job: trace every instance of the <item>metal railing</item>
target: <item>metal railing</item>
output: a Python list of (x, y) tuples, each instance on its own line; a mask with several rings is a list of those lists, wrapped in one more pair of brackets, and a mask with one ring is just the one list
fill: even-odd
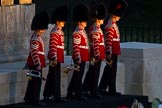
[[(156, 26), (141, 24), (119, 24), (120, 36), (121, 42), (142, 42), (153, 43), (157, 43), (161, 44), (162, 42), (162, 26), (158, 25), (160, 26)], [(65, 36), (66, 41), (65, 39), (66, 47), (66, 51), (68, 55), (71, 55), (72, 47), (72, 35), (73, 29), (69, 29), (69, 27), (72, 28), (72, 26), (68, 25), (66, 28), (66, 33), (65, 31), (66, 38)]]
[(121, 38), (121, 42), (128, 42), (133, 41), (140, 42), (155, 43), (162, 43), (162, 27), (160, 26), (144, 25), (145, 24), (130, 25), (126, 24), (128, 25), (119, 25), (120, 32)]

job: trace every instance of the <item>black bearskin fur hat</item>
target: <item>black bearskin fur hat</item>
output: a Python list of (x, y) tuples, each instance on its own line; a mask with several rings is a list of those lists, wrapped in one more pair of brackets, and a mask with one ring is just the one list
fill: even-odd
[(60, 6), (56, 8), (51, 17), (51, 22), (52, 24), (56, 23), (57, 19), (59, 21), (65, 21), (66, 22), (68, 15), (68, 7), (65, 5), (61, 6)]
[(91, 17), (94, 18), (101, 19), (105, 19), (105, 18), (107, 14), (107, 10), (104, 4), (102, 3), (100, 3), (96, 5), (91, 9)]
[(47, 29), (48, 27), (49, 22), (49, 18), (47, 12), (44, 11), (44, 12), (39, 13), (35, 15), (32, 21), (31, 28), (31, 30), (36, 30)]
[(74, 7), (73, 12), (73, 20), (74, 22), (83, 21), (89, 21), (89, 13), (90, 15), (89, 7), (85, 4), (82, 3), (78, 4), (78, 5)]
[(122, 17), (125, 13), (126, 10), (128, 6), (127, 2), (124, 0), (114, 0), (110, 6), (109, 9), (109, 13), (112, 14), (116, 15), (117, 16)]

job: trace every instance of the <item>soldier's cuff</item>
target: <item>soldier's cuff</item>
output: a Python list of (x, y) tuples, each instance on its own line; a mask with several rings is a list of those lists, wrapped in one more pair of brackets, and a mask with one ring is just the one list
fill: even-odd
[(112, 52), (108, 51), (107, 50), (106, 55), (110, 55), (111, 53)]
[(75, 60), (74, 58), (74, 63), (77, 64), (77, 63), (80, 59), (81, 58), (76, 58)]
[(95, 58), (97, 61), (99, 59), (99, 55), (96, 55)]
[(39, 63), (35, 65), (36, 69), (38, 67), (41, 67), (41, 64)]
[(53, 61), (57, 58), (54, 57), (52, 58), (49, 59)]

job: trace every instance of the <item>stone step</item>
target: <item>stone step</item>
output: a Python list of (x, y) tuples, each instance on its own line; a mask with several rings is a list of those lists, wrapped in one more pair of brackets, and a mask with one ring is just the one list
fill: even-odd
[[(70, 100), (66, 101), (68, 102), (61, 103), (57, 104), (59, 103), (50, 102), (46, 104), (48, 105), (44, 106), (37, 106), (39, 108), (45, 108), (43, 107), (52, 108), (90, 108), (88, 107), (95, 108), (121, 108), (121, 107), (121, 106), (125, 106), (126, 107), (122, 107), (123, 108), (131, 108), (132, 104), (133, 103), (135, 99), (139, 101), (137, 102), (143, 103), (141, 104), (145, 107), (142, 108), (151, 108), (150, 103), (148, 101), (148, 97), (146, 96), (130, 95), (124, 95), (120, 96), (104, 96), (100, 99), (88, 98), (87, 101)], [(12, 108), (30, 108), (28, 107), (32, 108), (37, 107), (35, 106), (31, 106), (27, 105), (24, 103), (17, 103), (19, 104), (5, 105), (5, 107)]]

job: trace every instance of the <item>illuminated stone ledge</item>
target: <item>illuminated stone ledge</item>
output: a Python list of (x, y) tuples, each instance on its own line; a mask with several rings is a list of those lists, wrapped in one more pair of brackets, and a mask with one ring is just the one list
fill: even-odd
[(14, 4), (14, 0), (0, 0), (0, 6), (4, 6), (13, 5)]
[(32, 0), (0, 0), (0, 6), (11, 6), (17, 4), (23, 5), (26, 4), (32, 4)]
[(159, 100), (162, 100), (162, 96), (161, 92), (162, 88), (162, 45), (160, 44), (147, 43), (135, 42), (127, 42), (121, 44), (122, 49), (122, 53), (119, 59), (119, 61), (125, 65), (126, 66), (125, 69), (125, 92), (126, 94), (143, 95), (149, 96), (149, 101), (151, 101), (156, 97), (161, 99)]

